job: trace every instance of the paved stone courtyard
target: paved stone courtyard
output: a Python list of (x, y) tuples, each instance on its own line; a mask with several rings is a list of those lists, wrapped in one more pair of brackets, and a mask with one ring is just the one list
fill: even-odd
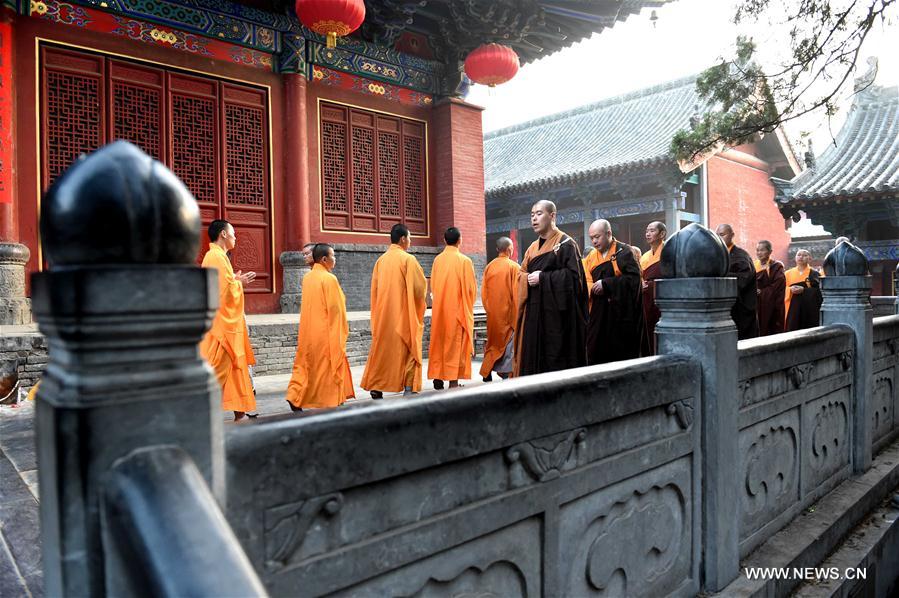
[[(22, 596), (36, 597), (43, 596), (42, 570), (39, 531), (37, 468), (33, 420), (35, 403), (27, 401), (14, 406), (0, 405), (0, 596), (12, 598)], [(256, 425), (271, 416), (291, 414), (284, 397), (291, 374), (279, 374), (256, 377), (258, 419), (228, 425)], [(373, 403), (367, 392), (358, 387), (365, 367), (361, 365), (351, 368), (357, 398), (347, 403), (355, 405)], [(481, 362), (477, 360), (472, 363), (473, 380), (462, 382), (466, 386), (483, 384), (478, 374)], [(435, 393), (429, 380), (424, 379), (422, 397)], [(225, 422), (232, 422), (233, 416), (229, 413), (223, 415)], [(427, 359), (422, 369), (427, 373)], [(385, 397), (398, 396), (386, 392)]]

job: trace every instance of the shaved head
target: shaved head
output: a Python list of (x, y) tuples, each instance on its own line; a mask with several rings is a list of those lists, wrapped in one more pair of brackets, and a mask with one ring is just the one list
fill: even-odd
[(720, 224), (716, 230), (717, 235), (719, 236), (728, 248), (732, 247), (734, 243), (733, 239), (735, 235), (733, 228), (730, 224)]
[(609, 250), (613, 239), (612, 234), (611, 225), (606, 219), (599, 219), (592, 222), (588, 230), (588, 233), (592, 244), (595, 249), (603, 253)]
[(534, 208), (540, 208), (545, 211), (551, 214), (555, 214), (557, 209), (555, 203), (549, 200), (540, 200), (534, 203)]
[(545, 239), (555, 228), (556, 207), (553, 202), (546, 200), (541, 200), (534, 203), (531, 209), (531, 226), (538, 236)]
[(611, 231), (611, 225), (608, 220), (603, 219), (599, 219), (592, 222), (588, 231), (591, 235), (595, 229), (598, 232), (606, 232)]
[(663, 243), (667, 235), (667, 229), (664, 223), (658, 221), (654, 221), (647, 225), (645, 233), (645, 240), (649, 243), (651, 248), (656, 249)]
[(496, 240), (496, 249), (498, 253), (502, 253), (510, 249), (513, 245), (513, 241), (508, 237), (503, 236)]

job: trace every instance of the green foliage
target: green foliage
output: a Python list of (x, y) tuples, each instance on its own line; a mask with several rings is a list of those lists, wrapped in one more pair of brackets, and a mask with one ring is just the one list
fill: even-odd
[(788, 60), (781, 64), (764, 68), (758, 58), (758, 49), (750, 38), (737, 37), (732, 60), (722, 60), (699, 75), (695, 86), (703, 105), (688, 127), (677, 131), (670, 144), (670, 152), (678, 161), (691, 162), (722, 146), (733, 146), (753, 141), (759, 134), (772, 132), (782, 123), (819, 109), (828, 117), (836, 113), (836, 99), (855, 69), (859, 53), (872, 26), (878, 22), (888, 23), (899, 0), (787, 0), (786, 7), (783, 0), (742, 0), (733, 19), (737, 23), (760, 20), (776, 8), (786, 10), (786, 24), (790, 27)]

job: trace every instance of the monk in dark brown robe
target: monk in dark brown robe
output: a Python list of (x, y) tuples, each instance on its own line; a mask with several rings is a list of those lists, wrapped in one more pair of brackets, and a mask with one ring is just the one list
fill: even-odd
[(718, 226), (716, 233), (722, 238), (729, 252), (730, 262), (729, 275), (737, 277), (738, 297), (731, 311), (732, 317), (737, 327), (739, 340), (758, 337), (759, 333), (757, 314), (757, 288), (755, 270), (752, 258), (745, 250), (735, 245), (733, 241), (734, 231), (730, 224), (723, 224)]
[(513, 377), (562, 370), (586, 365), (586, 349), (585, 334), (587, 311), (587, 292), (580, 251), (576, 242), (555, 226), (556, 208), (551, 201), (539, 201), (531, 209), (531, 224), (539, 238), (527, 249), (522, 262), (518, 283), (519, 314), (515, 336)]
[(795, 256), (796, 267), (789, 269), (785, 273), (785, 331), (792, 331), (820, 326), (820, 310), (823, 300), (820, 288), (821, 275), (810, 265), (811, 255), (806, 249), (799, 249)]
[(661, 314), (659, 309), (655, 302), (655, 280), (662, 278), (660, 261), (661, 253), (667, 233), (667, 229), (663, 222), (656, 221), (649, 224), (646, 229), (645, 237), (651, 249), (642, 255), (640, 262), (642, 281), (642, 297), (644, 328), (645, 332), (643, 339), (642, 354), (646, 356), (655, 355), (657, 350), (654, 331)]
[(758, 300), (757, 309), (760, 336), (764, 336), (783, 332), (784, 320), (784, 291), (786, 283), (783, 264), (777, 260), (771, 259), (772, 247), (771, 241), (763, 240), (758, 242), (756, 254), (757, 258), (754, 263), (756, 274)]
[(640, 268), (630, 246), (615, 239), (610, 224), (607, 220), (600, 219), (592, 223), (588, 231), (594, 249), (583, 261), (589, 295), (589, 314), (587, 328), (587, 362), (592, 365), (639, 357), (644, 336)]

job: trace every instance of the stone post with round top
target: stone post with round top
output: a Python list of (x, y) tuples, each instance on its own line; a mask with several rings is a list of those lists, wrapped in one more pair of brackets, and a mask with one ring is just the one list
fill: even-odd
[(737, 378), (738, 374), (737, 329), (731, 317), (731, 309), (737, 297), (737, 280), (729, 275), (729, 256), (725, 245), (717, 234), (694, 222), (678, 232), (667, 241), (662, 251), (661, 266), (664, 279), (656, 281), (656, 302), (662, 313), (656, 328), (659, 355), (687, 355), (702, 364), (701, 397), (697, 397), (697, 407), (693, 425), (700, 425), (701, 447), (698, 477), (701, 481), (699, 525), (703, 549), (702, 574), (705, 591), (720, 591), (737, 576), (739, 568), (739, 479)]
[(103, 488), (115, 465), (137, 451), (160, 445), (176, 447), (190, 458), (220, 501), (225, 489), (220, 393), (211, 372), (198, 353), (198, 343), (209, 326), (219, 300), (216, 273), (197, 266), (201, 222), (198, 207), (190, 192), (166, 167), (127, 142), (115, 142), (73, 165), (48, 191), (42, 204), (41, 237), (50, 270), (32, 275), (34, 314), (42, 333), (48, 338), (50, 360), (37, 393), (36, 424), (44, 579), (48, 596), (96, 596), (115, 592), (109, 581), (103, 538)]
[(872, 413), (869, 404), (872, 392), (873, 350), (873, 308), (870, 300), (872, 284), (868, 261), (861, 249), (844, 240), (826, 255), (823, 264), (825, 276), (822, 280), (823, 303), (821, 309), (821, 325), (845, 324), (851, 327), (856, 335), (852, 361), (853, 377), (851, 428), (851, 456), (854, 473), (860, 473), (870, 468), (872, 461)]

